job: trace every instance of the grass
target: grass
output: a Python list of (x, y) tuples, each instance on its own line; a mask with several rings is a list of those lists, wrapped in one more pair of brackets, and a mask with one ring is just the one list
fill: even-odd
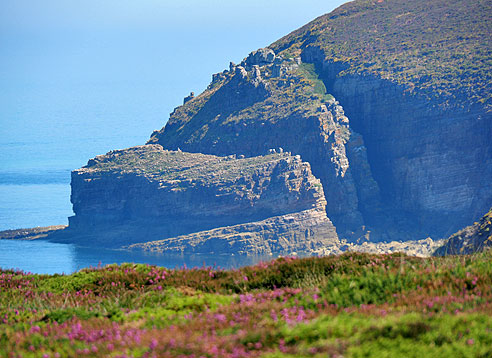
[(315, 68), (314, 64), (306, 63), (301, 63), (299, 71), (304, 75), (302, 76), (313, 82), (314, 86), (314, 93), (320, 94), (321, 95), (325, 95), (327, 91), (325, 86), (323, 82), (319, 77), (315, 69)]
[(492, 251), (471, 256), (421, 259), (398, 254), (389, 255), (349, 254), (331, 257), (298, 259), (283, 258), (235, 270), (222, 270), (214, 268), (173, 269), (137, 264), (112, 265), (102, 268), (85, 269), (71, 275), (37, 275), (9, 270), (0, 270), (0, 357), (69, 357), (76, 356), (107, 357), (309, 357), (344, 356), (348, 357), (439, 356), (488, 357), (492, 355)]
[(402, 85), (410, 92), (417, 93), (437, 102), (443, 107), (460, 107), (474, 105), (484, 106), (488, 111), (492, 106), (491, 44), (490, 39), (491, 27), (490, 14), (492, 10), (490, 1), (482, 0), (473, 1), (453, 0), (412, 1), (400, 0), (357, 0), (345, 4), (331, 12), (318, 18), (274, 43), (271, 48), (280, 53), (287, 53), (296, 56), (307, 47), (313, 46), (322, 49), (327, 60), (344, 65), (344, 70), (338, 75), (372, 74)]

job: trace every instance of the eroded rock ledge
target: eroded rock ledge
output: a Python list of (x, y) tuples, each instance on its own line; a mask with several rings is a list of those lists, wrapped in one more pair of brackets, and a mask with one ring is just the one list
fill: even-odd
[(444, 244), (435, 251), (434, 255), (439, 256), (465, 254), (470, 254), (490, 249), (492, 246), (492, 207), (478, 222), (468, 226), (449, 237)]
[(147, 145), (114, 151), (90, 160), (86, 166), (72, 173), (72, 192), (71, 199), (75, 216), (70, 218), (66, 236), (80, 244), (109, 247), (122, 247), (137, 243), (160, 240), (159, 248), (166, 247), (166, 251), (188, 251), (204, 253), (218, 252), (257, 253), (290, 253), (294, 251), (311, 252), (325, 246), (338, 243), (336, 231), (325, 213), (326, 202), (320, 181), (311, 172), (310, 164), (289, 153), (272, 153), (267, 155), (247, 158), (225, 157), (165, 150), (159, 145)]

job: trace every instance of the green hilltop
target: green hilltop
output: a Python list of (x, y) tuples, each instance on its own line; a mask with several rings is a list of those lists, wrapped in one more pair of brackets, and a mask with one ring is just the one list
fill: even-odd
[(328, 14), (321, 16), (269, 46), (277, 52), (294, 55), (307, 47), (317, 47), (324, 51), (327, 60), (342, 64), (346, 67), (341, 76), (355, 74), (375, 75), (384, 79), (388, 79), (404, 86), (408, 90), (439, 101), (446, 107), (480, 104), (490, 110), (492, 103), (492, 2), (488, 0), (476, 0), (472, 1), (456, 0), (409, 1), (403, 0), (357, 0), (345, 4)]

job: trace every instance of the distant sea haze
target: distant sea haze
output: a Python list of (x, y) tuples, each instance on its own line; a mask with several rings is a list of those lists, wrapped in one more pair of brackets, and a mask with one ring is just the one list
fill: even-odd
[(60, 171), (16, 172), (0, 172), (0, 230), (53, 225), (66, 225), (68, 216), (73, 215), (70, 202), (70, 170), (58, 170)]

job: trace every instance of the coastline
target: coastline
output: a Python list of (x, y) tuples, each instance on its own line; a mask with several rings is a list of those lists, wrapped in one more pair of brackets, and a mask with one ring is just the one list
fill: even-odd
[(0, 240), (30, 240), (45, 239), (50, 234), (67, 228), (67, 225), (51, 225), (53, 226), (41, 227), (29, 228), (19, 229), (15, 229), (0, 231)]

